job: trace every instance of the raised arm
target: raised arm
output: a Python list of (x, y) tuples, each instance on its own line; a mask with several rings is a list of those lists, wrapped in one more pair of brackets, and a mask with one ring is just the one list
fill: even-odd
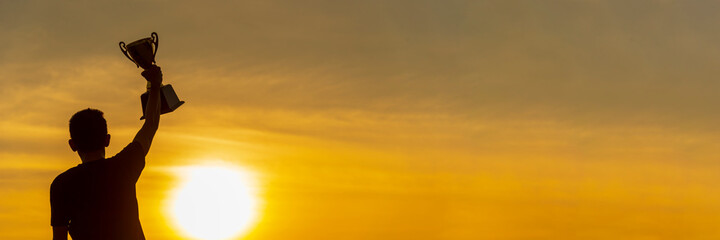
[(142, 72), (142, 76), (150, 83), (150, 87), (145, 112), (145, 121), (143, 125), (136, 135), (134, 141), (139, 143), (142, 147), (145, 155), (149, 151), (152, 140), (159, 126), (160, 110), (161, 106), (160, 95), (160, 90), (162, 83), (162, 73), (160, 67), (153, 66)]

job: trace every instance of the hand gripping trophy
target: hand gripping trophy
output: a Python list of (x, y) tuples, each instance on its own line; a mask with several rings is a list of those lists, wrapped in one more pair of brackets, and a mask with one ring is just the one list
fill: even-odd
[[(153, 32), (150, 38), (146, 38), (135, 41), (126, 46), (122, 40), (119, 44), (121, 50), (127, 58), (136, 63), (136, 66), (147, 69), (155, 64), (155, 56), (157, 52), (159, 39), (157, 33)], [(170, 84), (166, 84), (161, 87), (161, 114), (171, 112), (181, 106), (185, 102), (179, 100), (174, 90)], [(141, 101), (143, 113), (144, 114), (148, 98), (148, 92), (141, 95)], [(140, 118), (144, 119), (145, 115)], [(148, 89), (150, 86), (148, 81), (148, 83)]]

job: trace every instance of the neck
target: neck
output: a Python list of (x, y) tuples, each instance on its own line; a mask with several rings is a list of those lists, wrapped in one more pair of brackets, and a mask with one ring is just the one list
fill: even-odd
[(106, 158), (105, 157), (105, 148), (97, 150), (88, 152), (82, 152), (78, 151), (78, 154), (81, 159), (82, 162), (84, 163), (102, 159)]

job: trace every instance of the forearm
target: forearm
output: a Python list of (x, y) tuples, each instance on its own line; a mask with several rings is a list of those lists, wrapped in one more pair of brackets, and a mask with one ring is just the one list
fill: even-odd
[(154, 136), (158, 128), (161, 108), (161, 95), (162, 73), (159, 67), (154, 67), (143, 72), (143, 75), (150, 84), (150, 87), (148, 91), (148, 97), (145, 109), (145, 122), (135, 137), (134, 141), (135, 141), (142, 145), (146, 155), (149, 149)]
[(159, 126), (160, 108), (160, 86), (152, 85), (148, 91), (148, 99), (146, 104), (145, 115), (145, 121), (141, 128), (136, 135), (134, 140), (142, 145), (146, 153), (148, 152), (153, 139), (156, 132)]
[(145, 115), (146, 121), (145, 119), (145, 124), (149, 124), (157, 126), (159, 122), (160, 113), (161, 107), (161, 102), (160, 98), (161, 94), (160, 91), (161, 87), (161, 83), (151, 83), (148, 92), (148, 99), (146, 104)]

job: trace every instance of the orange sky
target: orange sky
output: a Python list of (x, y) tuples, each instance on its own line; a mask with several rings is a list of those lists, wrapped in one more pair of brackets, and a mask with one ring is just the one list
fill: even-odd
[(445, 1), (272, 1), (189, 1), (0, 1), (0, 197), (0, 239), (49, 239), (49, 184), (56, 175), (80, 162), (67, 145), (67, 121), (75, 111), (92, 106), (104, 110), (112, 137), (109, 156), (127, 145), (141, 125), (139, 97), (146, 83), (117, 47), (119, 41), (130, 42), (158, 31), (160, 42), (157, 61), (182, 100), (188, 102), (176, 112), (165, 115), (138, 186), (141, 220), (148, 239), (184, 239), (170, 225), (162, 209), (177, 179), (167, 169), (220, 159), (253, 171), (263, 205), (258, 223), (244, 239), (720, 239), (720, 182), (718, 110), (720, 32), (716, 26), (720, 4), (704, 1)]

